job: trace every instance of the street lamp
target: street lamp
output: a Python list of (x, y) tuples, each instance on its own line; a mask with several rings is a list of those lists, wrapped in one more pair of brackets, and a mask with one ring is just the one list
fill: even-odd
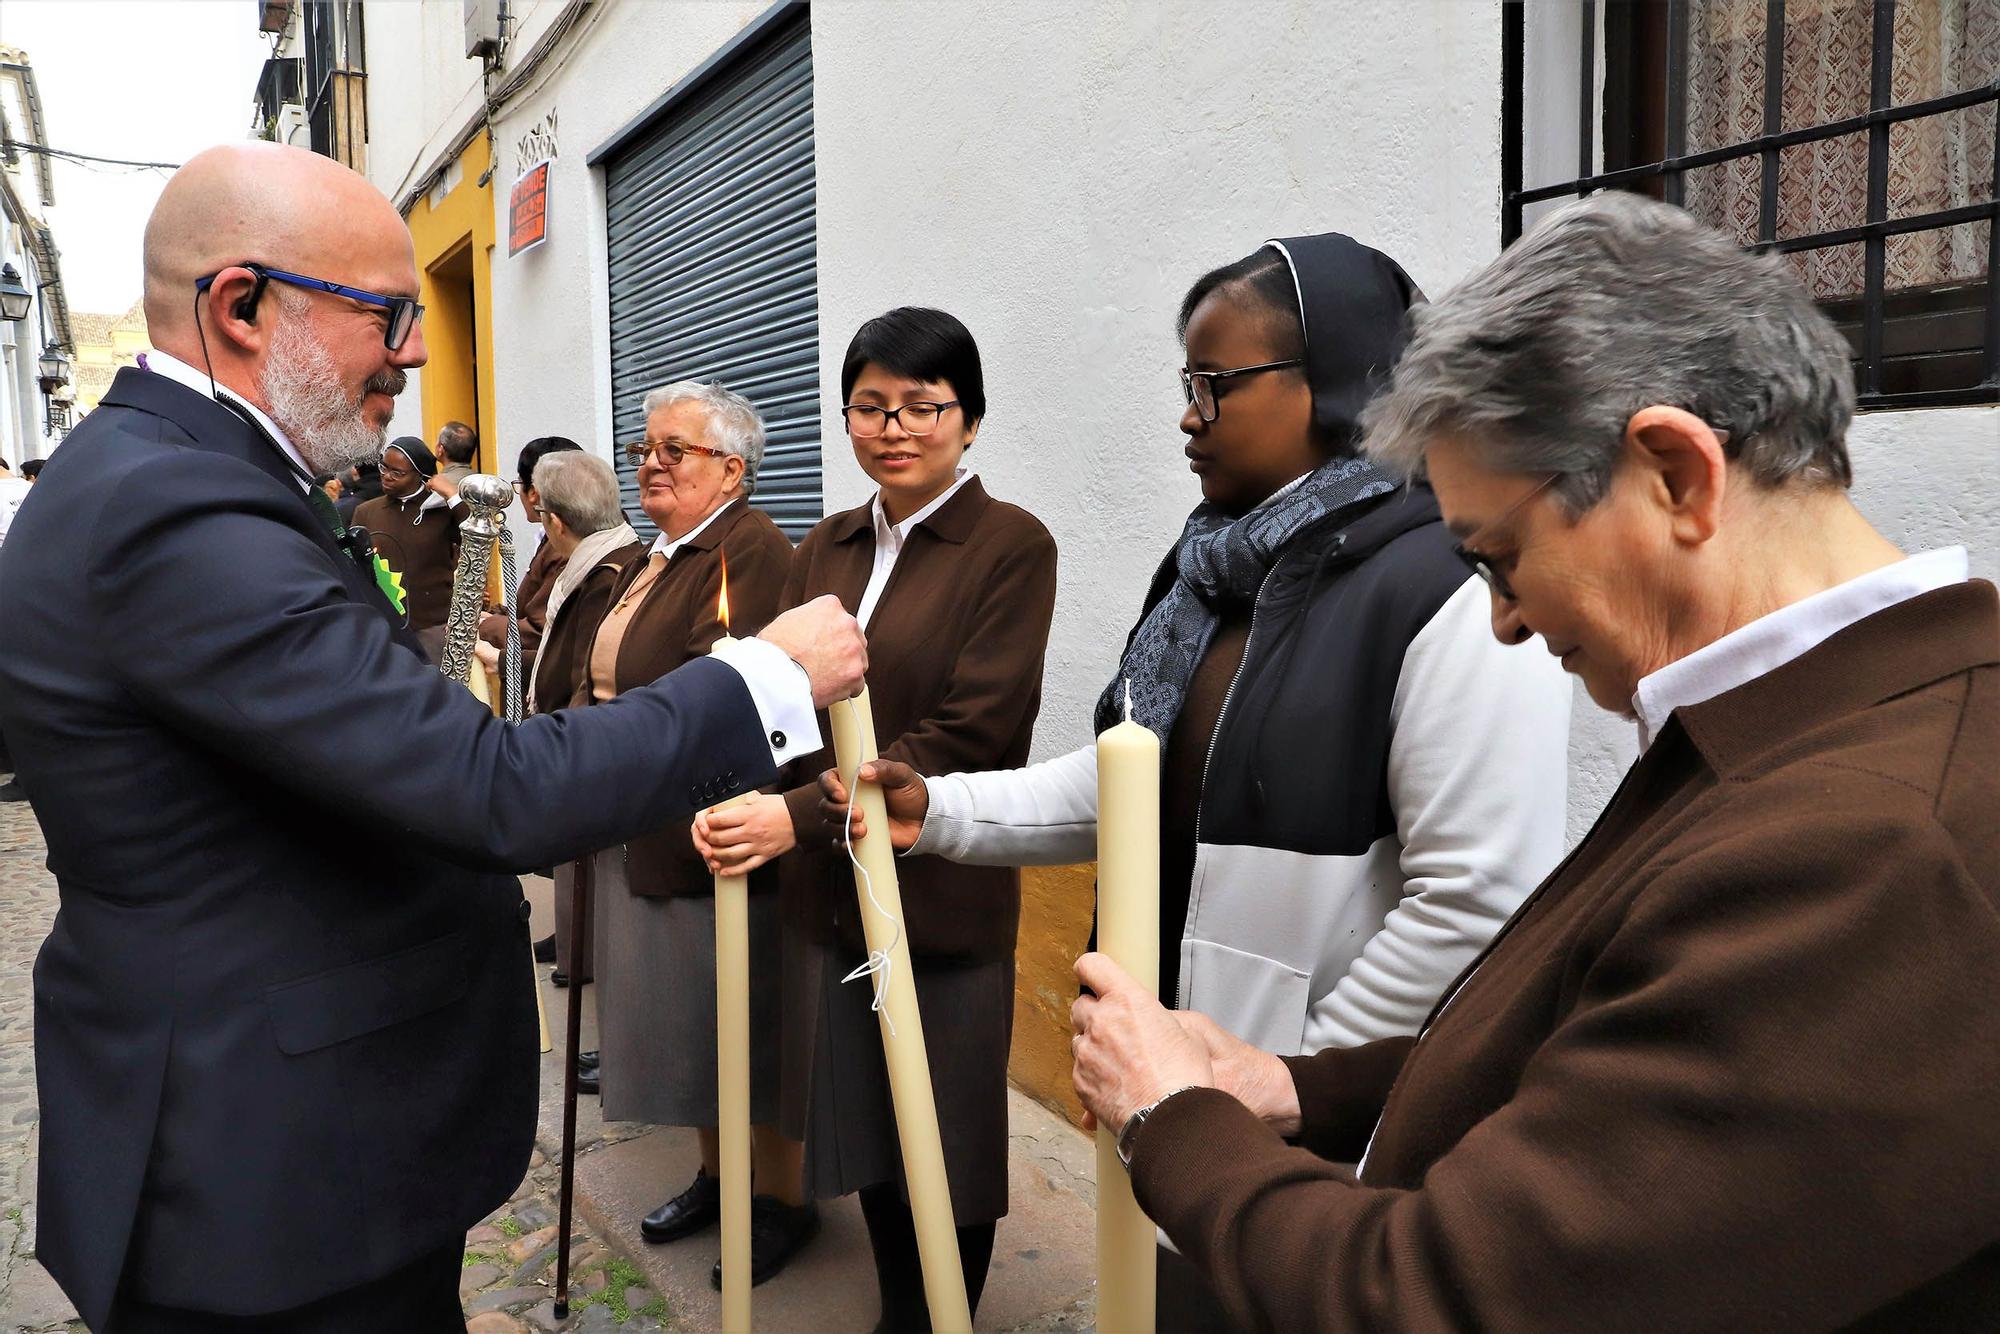
[(51, 344), (44, 349), (37, 363), (40, 386), (45, 394), (52, 393), (57, 387), (69, 382), (71, 361), (59, 345)]
[(0, 319), (10, 322), (22, 320), (29, 314), (35, 296), (24, 284), (19, 273), (11, 263), (0, 267)]

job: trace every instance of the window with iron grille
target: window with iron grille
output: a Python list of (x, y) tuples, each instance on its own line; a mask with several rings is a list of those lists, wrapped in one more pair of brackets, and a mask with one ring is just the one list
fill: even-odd
[(366, 139), (365, 87), (362, 4), (357, 0), (314, 0), (301, 9), (305, 108), (312, 150), (360, 170), (365, 164), (360, 150)]
[(1545, 0), (1509, 0), (1503, 11), (1503, 245), (1559, 201), (1614, 187), (1677, 203), (1749, 248), (1782, 254), (1850, 340), (1862, 408), (2000, 402), (2000, 212), (1995, 183), (2000, 177), (2000, 0)]

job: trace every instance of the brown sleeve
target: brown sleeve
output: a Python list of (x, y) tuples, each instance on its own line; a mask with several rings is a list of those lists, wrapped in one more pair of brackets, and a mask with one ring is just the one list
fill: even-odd
[(1312, 1055), (1281, 1058), (1292, 1074), (1301, 1107), (1301, 1129), (1295, 1140), (1320, 1156), (1339, 1162), (1355, 1162), (1363, 1153), (1398, 1073), (1415, 1042), (1411, 1037), (1381, 1039), (1357, 1048), (1333, 1048)]
[(932, 775), (988, 768), (1021, 729), (1024, 715), (1035, 706), (1055, 600), (1058, 553), (1053, 539), (1037, 525), (1001, 535), (1002, 554), (983, 582), (979, 605), (953, 663), (949, 684), (938, 707), (918, 725), (881, 748), (884, 757), (905, 762), (921, 774)]
[[(1497, 1329), (1833, 1328), (1884, 1308), (2000, 1235), (2000, 1138), (1992, 1134), (1992, 1090), (2000, 1085), (2000, 1052), (1985, 1003), (2000, 977), (2000, 916), (1938, 826), (1846, 803), (1756, 824), (1651, 872), (1628, 911), (1577, 969), (1576, 1001), (1530, 1059), (1512, 1093), (1402, 1188), (1361, 1185), (1350, 1171), (1286, 1143), (1232, 1097), (1207, 1089), (1172, 1097), (1141, 1130), (1132, 1167), (1138, 1202), (1212, 1282), (1237, 1326), (1282, 1331)], [(1429, 1133), (1422, 1124), (1397, 1124), (1398, 1092), (1376, 1140)], [(1423, 1070), (1419, 1046), (1403, 1081), (1465, 1078), (1464, 1072)]]
[[(548, 603), (553, 591), (554, 578), (548, 573), (554, 562), (544, 559), (548, 549), (545, 542), (531, 560), (516, 590), (516, 598), (521, 647), (524, 654), (532, 655), (538, 651), (545, 633)], [(502, 633), (504, 643), (504, 623)]]
[[(792, 761), (780, 770), (777, 785), (787, 804), (795, 835), (803, 842), (817, 827), (818, 775), (833, 762), (830, 746)], [(776, 611), (789, 610), (810, 600), (807, 595), (813, 562), (821, 543), (820, 530), (816, 528), (792, 551)], [(825, 735), (825, 713), (821, 711), (820, 724)]]

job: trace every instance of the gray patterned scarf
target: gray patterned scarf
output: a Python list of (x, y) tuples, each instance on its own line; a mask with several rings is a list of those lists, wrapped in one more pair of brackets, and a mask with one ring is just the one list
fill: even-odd
[(1176, 547), (1177, 577), (1162, 599), (1147, 613), (1127, 646), (1117, 674), (1101, 694), (1094, 719), (1100, 733), (1125, 717), (1124, 687), (1130, 685), (1132, 718), (1165, 739), (1183, 705), (1188, 685), (1209, 644), (1224, 606), (1253, 600), (1276, 559), (1297, 535), (1343, 508), (1395, 489), (1395, 482), (1364, 458), (1350, 455), (1325, 462), (1291, 488), (1245, 514), (1233, 519), (1205, 502), (1192, 512)]

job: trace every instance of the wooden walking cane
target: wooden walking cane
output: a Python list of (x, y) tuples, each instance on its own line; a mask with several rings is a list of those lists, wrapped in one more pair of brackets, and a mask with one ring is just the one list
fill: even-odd
[(571, 1247), (574, 1187), (574, 1156), (579, 1072), (577, 1060), (580, 1035), (584, 961), (589, 958), (590, 940), (589, 920), (593, 859), (587, 856), (576, 861), (572, 887), (571, 978), (567, 999), (564, 1093), (555, 1292), (553, 1315), (560, 1322), (569, 1314), (569, 1259)]

